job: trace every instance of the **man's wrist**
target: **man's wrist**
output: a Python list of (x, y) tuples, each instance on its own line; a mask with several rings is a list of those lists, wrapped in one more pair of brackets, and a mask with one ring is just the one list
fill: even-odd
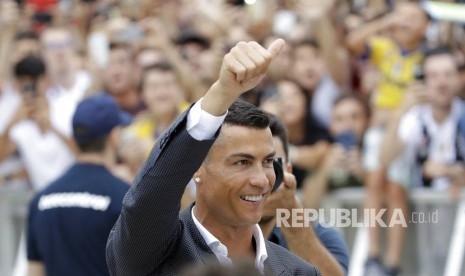
[(220, 116), (224, 115), (227, 111), (229, 107), (237, 98), (231, 98), (226, 96), (227, 93), (224, 93), (225, 89), (221, 85), (219, 82), (215, 82), (210, 88), (205, 95), (201, 104), (201, 108), (206, 112), (212, 115), (216, 116)]
[(293, 200), (290, 200), (289, 204), (287, 204), (286, 209), (289, 210), (298, 209), (302, 209), (304, 207), (300, 201), (297, 197), (298, 196), (294, 196)]
[(297, 196), (294, 196), (294, 199), (291, 205), (293, 209), (297, 209), (302, 208), (304, 207), (300, 200), (299, 200)]
[(208, 112), (202, 108), (202, 103), (206, 99), (202, 98), (194, 104), (188, 113), (186, 129), (192, 137), (200, 141), (213, 138), (223, 122), (227, 114), (227, 112), (220, 116), (216, 116)]

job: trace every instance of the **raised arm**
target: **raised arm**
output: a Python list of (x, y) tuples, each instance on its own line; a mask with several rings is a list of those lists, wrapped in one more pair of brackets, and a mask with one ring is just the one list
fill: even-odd
[(169, 63), (173, 66), (176, 75), (185, 94), (185, 99), (189, 102), (194, 102), (202, 97), (207, 87), (205, 87), (198, 76), (192, 73), (192, 69), (188, 63), (183, 59), (173, 43), (170, 40), (163, 24), (157, 20), (152, 19), (144, 22), (144, 25), (147, 30), (149, 43), (154, 45), (162, 51)]
[(414, 84), (407, 90), (405, 98), (400, 108), (396, 110), (386, 129), (381, 148), (380, 157), (381, 164), (384, 166), (387, 166), (401, 153), (405, 146), (404, 142), (399, 135), (399, 128), (403, 120), (406, 124), (405, 120), (409, 120), (410, 118), (405, 119), (405, 115), (413, 106), (427, 102), (428, 102), (429, 98), (426, 91), (426, 86), (419, 84)]
[(0, 163), (7, 158), (16, 151), (16, 146), (14, 142), (10, 140), (10, 135), (11, 131), (16, 124), (27, 117), (30, 112), (30, 106), (26, 104), (22, 104), (17, 110), (13, 117), (8, 123), (2, 133), (0, 129)]
[(346, 45), (351, 52), (357, 56), (362, 56), (366, 51), (366, 46), (370, 38), (382, 31), (387, 29), (395, 24), (397, 20), (396, 15), (397, 14), (391, 13), (381, 18), (376, 20), (375, 20), (356, 29), (350, 32), (346, 38)]
[(343, 46), (339, 44), (337, 33), (331, 18), (331, 11), (335, 10), (336, 1), (332, 0), (320, 1), (315, 0), (311, 1), (301, 1), (300, 12), (303, 18), (307, 21), (308, 28), (314, 30), (316, 39), (320, 47), (324, 60), (332, 79), (340, 86), (342, 87), (347, 85), (349, 78), (349, 61), (347, 52)]
[(16, 32), (19, 19), (19, 12), (18, 7), (16, 2), (8, 0), (6, 1), (0, 2), (0, 67), (0, 80), (10, 80), (10, 67), (9, 60), (12, 49), (13, 40)]
[[(289, 251), (311, 264), (315, 265), (319, 268), (323, 275), (332, 275), (336, 276), (344, 274), (342, 267), (328, 249), (323, 245), (313, 227), (292, 227), (292, 217), (285, 221), (288, 223), (280, 223), (285, 219), (277, 217), (267, 223), (261, 223), (260, 226), (262, 228), (264, 236), (269, 236), (277, 220), (279, 220), (280, 230), (288, 246)], [(275, 215), (277, 208), (286, 209), (290, 212), (295, 209), (300, 209), (304, 207), (296, 195), (296, 180), (293, 174), (286, 172), (284, 176), (283, 184), (273, 193), (268, 197), (265, 209), (266, 215)]]
[(276, 40), (267, 51), (255, 42), (240, 42), (224, 57), (218, 80), (209, 89), (202, 100), (198, 102), (186, 113), (181, 116), (164, 136), (158, 140), (143, 168), (139, 173), (134, 183), (124, 199), (122, 211), (119, 218), (110, 234), (107, 246), (107, 261), (109, 269), (112, 275), (146, 275), (160, 265), (168, 257), (180, 234), (179, 208), (184, 189), (195, 172), (200, 166), (214, 141), (214, 136), (220, 126), (229, 107), (242, 93), (252, 88), (262, 80), (273, 57), (279, 54), (284, 44), (283, 40)]

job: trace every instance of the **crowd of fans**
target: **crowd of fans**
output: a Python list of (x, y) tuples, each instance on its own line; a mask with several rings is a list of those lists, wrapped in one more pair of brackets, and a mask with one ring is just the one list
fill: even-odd
[[(289, 133), (289, 157), (305, 207), (318, 208), (328, 191), (342, 187), (366, 187), (368, 195), (365, 206), (369, 208), (381, 208), (389, 195), (388, 208), (400, 208), (407, 214), (407, 191), (415, 186), (441, 190), (450, 189), (454, 195), (463, 184), (465, 171), (457, 140), (465, 90), (465, 30), (462, 24), (436, 20), (423, 10), (418, 1), (282, 0), (231, 1), (227, 0), (59, 0), (0, 1), (0, 185), (12, 185), (23, 179), (33, 191), (39, 191), (65, 172), (75, 160), (78, 150), (72, 138), (71, 119), (78, 103), (88, 96), (101, 93), (111, 95), (122, 109), (133, 116), (133, 124), (118, 130), (117, 159), (112, 168), (113, 173), (128, 183), (132, 182), (154, 143), (168, 128), (175, 118), (201, 97), (217, 78), (222, 58), (236, 42), (254, 40), (266, 46), (278, 36), (286, 40), (286, 50), (272, 63), (269, 74), (259, 86), (243, 95), (243, 99), (280, 118)], [(390, 243), (384, 265), (377, 245), (378, 229), (371, 229), (369, 266), (374, 271), (385, 265), (394, 276), (400, 266), (404, 229), (390, 229)], [(195, 188), (190, 187), (185, 192), (186, 204), (194, 198)], [(422, 173), (412, 177), (413, 167), (421, 169)], [(413, 149), (411, 154), (401, 150), (403, 145)], [(423, 66), (425, 55), (431, 65)]]

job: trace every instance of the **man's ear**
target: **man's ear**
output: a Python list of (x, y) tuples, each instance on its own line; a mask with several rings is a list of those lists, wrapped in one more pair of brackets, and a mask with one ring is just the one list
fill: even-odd
[(116, 127), (112, 129), (108, 136), (108, 142), (116, 151), (118, 144), (120, 132), (120, 129), (117, 127)]

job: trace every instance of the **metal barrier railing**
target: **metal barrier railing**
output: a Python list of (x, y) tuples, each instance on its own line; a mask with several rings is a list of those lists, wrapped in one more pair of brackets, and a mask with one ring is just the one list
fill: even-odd
[[(456, 205), (456, 213), (449, 245), (449, 249), (443, 275), (446, 276), (457, 276), (462, 275), (461, 271), (463, 263), (465, 248), (465, 190), (463, 189), (458, 197), (458, 201), (454, 202), (447, 191), (441, 192), (429, 189), (417, 189), (410, 192), (410, 203), (414, 205), (443, 204), (447, 205), (452, 204)], [(356, 230), (355, 237), (351, 252), (351, 259), (349, 267), (349, 276), (360, 276), (364, 275), (364, 264), (368, 254), (369, 241), (367, 228), (361, 227)], [(330, 193), (325, 199), (323, 205), (326, 208), (337, 208), (348, 205), (361, 207), (364, 201), (366, 194), (364, 188), (343, 188)]]
[[(0, 275), (11, 275), (14, 264), (23, 225), (27, 216), (26, 210), (29, 202), (33, 195), (32, 191), (16, 191), (4, 187), (0, 187)], [(448, 276), (456, 276), (460, 275), (465, 249), (465, 190), (462, 190), (458, 204), (455, 220), (455, 225), (452, 232), (445, 270), (443, 275)], [(349, 276), (358, 276), (363, 275), (364, 269), (364, 262), (367, 256), (368, 250), (368, 233), (367, 228), (360, 227), (356, 230), (356, 234), (353, 242), (349, 272)], [(361, 207), (365, 197), (365, 192), (363, 188), (348, 188), (346, 189), (341, 189), (331, 192), (325, 199), (323, 205), (328, 208), (336, 208), (349, 205), (354, 206)], [(436, 191), (426, 190), (416, 190), (409, 195), (412, 205), (438, 204), (453, 204), (448, 192), (440, 193)]]
[(20, 238), (21, 238), (22, 226), (26, 220), (27, 214), (27, 207), (33, 195), (32, 191), (18, 190), (14, 190), (10, 189), (5, 186), (1, 186), (0, 189), (0, 275), (11, 275), (13, 268)]

